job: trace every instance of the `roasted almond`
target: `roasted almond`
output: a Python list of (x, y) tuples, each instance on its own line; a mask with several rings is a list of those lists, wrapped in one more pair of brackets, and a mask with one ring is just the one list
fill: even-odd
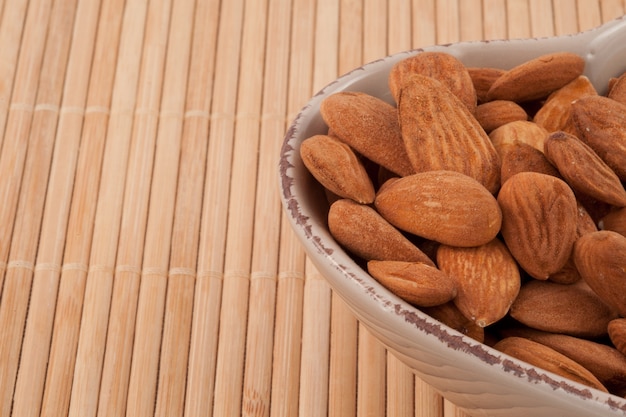
[(328, 223), (330, 231), (334, 238), (351, 253), (365, 260), (395, 260), (426, 263), (434, 266), (433, 261), (395, 228), (386, 221), (372, 208), (366, 205), (362, 205), (348, 199), (343, 199), (335, 202), (331, 205), (328, 215)]
[(414, 56), (405, 59), (394, 65), (390, 71), (388, 82), (391, 93), (397, 103), (399, 99), (400, 91), (411, 75), (418, 74), (436, 79), (458, 98), (469, 111), (473, 113), (477, 104), (477, 98), (473, 82), (467, 69), (464, 64), (451, 54), (440, 52), (421, 52)]
[(557, 177), (560, 177), (558, 170), (553, 166), (543, 153), (534, 147), (526, 143), (519, 142), (509, 143), (501, 147), (501, 156), (502, 160), (501, 167), (501, 179), (502, 183), (506, 182), (509, 178), (518, 173), (523, 172), (536, 172)]
[(585, 96), (572, 103), (571, 116), (579, 138), (593, 149), (598, 156), (612, 169), (622, 181), (626, 181), (626, 105), (606, 97), (599, 96)]
[(547, 281), (531, 280), (522, 285), (519, 294), (510, 309), (510, 315), (519, 322), (534, 329), (586, 338), (592, 338), (606, 335), (608, 323), (616, 317), (615, 311), (606, 304), (594, 293), (583, 286), (559, 284)]
[(621, 209), (614, 210), (608, 213), (602, 217), (599, 223), (601, 229), (613, 231), (621, 234), (626, 237), (626, 208), (619, 208)]
[(617, 318), (608, 323), (608, 334), (613, 345), (624, 355), (626, 355), (626, 318)]
[(497, 199), (502, 211), (502, 236), (513, 256), (527, 273), (535, 278), (543, 280), (563, 268), (570, 256), (576, 235), (576, 218), (578, 209), (576, 199), (570, 187), (562, 180), (553, 176), (534, 172), (522, 172), (511, 177), (503, 184)]
[(608, 97), (623, 104), (626, 104), (626, 72), (615, 78), (614, 84), (613, 82), (608, 93)]
[(487, 94), (492, 85), (500, 76), (506, 72), (505, 70), (499, 68), (483, 67), (468, 67), (467, 69), (475, 89), (478, 103), (483, 103), (488, 101)]
[(463, 248), (445, 245), (440, 246), (437, 253), (437, 266), (456, 282), (458, 293), (454, 300), (455, 304), (464, 315), (481, 327), (485, 327), (503, 318), (508, 312), (520, 289), (520, 276), (517, 264), (504, 244), (497, 238), (488, 243), (477, 247)]
[(497, 128), (490, 133), (489, 137), (500, 155), (502, 156), (502, 149), (506, 144), (517, 143), (525, 143), (537, 149), (542, 152), (544, 151), (544, 141), (548, 134), (547, 130), (530, 121), (513, 121)]
[(518, 104), (512, 101), (504, 100), (494, 100), (494, 101), (483, 103), (477, 106), (474, 114), (479, 123), (488, 134), (495, 129), (507, 123), (519, 120), (528, 120), (528, 116), (525, 110)]
[(353, 199), (357, 202), (368, 204), (374, 201), (375, 191), (373, 185), (364, 167), (360, 162), (358, 158), (349, 146), (329, 136), (323, 135), (316, 135), (303, 141), (300, 148), (300, 154), (304, 164), (312, 175), (325, 187), (340, 197)]
[(607, 304), (619, 312), (621, 316), (626, 316), (626, 237), (616, 232), (604, 230), (586, 234), (576, 241), (573, 255), (575, 264), (581, 276), (592, 290)]
[(414, 172), (405, 150), (398, 122), (398, 116), (395, 107), (376, 97), (361, 92), (340, 92), (331, 95), (322, 101), (320, 108), (320, 112), (324, 120), (333, 134), (361, 155), (401, 176), (408, 175)]
[(596, 199), (620, 207), (626, 206), (626, 191), (617, 175), (590, 147), (576, 137), (561, 131), (551, 133), (546, 139), (544, 152), (549, 161), (556, 166), (561, 175), (572, 188)]
[(379, 191), (374, 203), (377, 210), (387, 221), (401, 230), (442, 243), (462, 247), (478, 246), (490, 242), (499, 232), (502, 219), (500, 209), (494, 196), (483, 186), (472, 178), (454, 171), (427, 171), (398, 179)]
[(457, 292), (455, 281), (446, 274), (434, 266), (423, 263), (394, 261), (368, 261), (367, 266), (368, 272), (378, 281), (392, 292), (407, 302), (419, 307), (429, 307), (443, 304), (453, 299)]
[(583, 58), (575, 54), (567, 52), (558, 52), (543, 55), (527, 61), (508, 70), (495, 81), (488, 92), (489, 101), (499, 99), (520, 102), (525, 102), (546, 97), (550, 94), (582, 75), (586, 63)]
[(401, 132), (407, 153), (415, 171), (420, 172), (436, 170), (447, 170), (459, 172), (475, 179), (494, 194), (500, 186), (500, 159), (491, 141), (476, 119), (459, 100), (456, 96), (435, 79), (421, 75), (414, 75), (408, 77), (399, 93), (398, 108)]
[(549, 95), (546, 101), (537, 112), (534, 117), (533, 121), (550, 132), (561, 131), (567, 128), (570, 117), (571, 109), (571, 103), (580, 98), (589, 95), (597, 95), (597, 91), (586, 76), (582, 75)]
[(456, 306), (452, 301), (440, 305), (426, 308), (421, 308), (422, 311), (449, 327), (479, 342), (483, 343), (485, 340), (485, 329), (466, 317)]

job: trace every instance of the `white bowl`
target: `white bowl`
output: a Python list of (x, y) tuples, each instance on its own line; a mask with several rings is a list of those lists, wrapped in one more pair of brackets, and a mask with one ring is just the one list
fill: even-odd
[(473, 415), (554, 417), (559, 416), (626, 416), (626, 400), (576, 383), (501, 353), (462, 334), (433, 319), (385, 289), (355, 262), (330, 235), (326, 220), (328, 205), (322, 189), (305, 168), (299, 156), (299, 143), (312, 135), (325, 132), (327, 128), (319, 112), (320, 101), (338, 91), (362, 91), (393, 103), (387, 84), (387, 74), (396, 62), (422, 51), (444, 51), (457, 57), (468, 66), (496, 67), (506, 69), (545, 53), (561, 51), (575, 52), (586, 59), (585, 73), (600, 93), (605, 93), (609, 77), (626, 72), (626, 17), (617, 19), (595, 29), (574, 35), (550, 38), (467, 42), (403, 52), (372, 62), (354, 70), (331, 83), (312, 98), (296, 117), (286, 134), (280, 157), (279, 175), (282, 203), (289, 219), (306, 252), (333, 289), (347, 304), (359, 320), (392, 352), (420, 377), (452, 402), (471, 411)]

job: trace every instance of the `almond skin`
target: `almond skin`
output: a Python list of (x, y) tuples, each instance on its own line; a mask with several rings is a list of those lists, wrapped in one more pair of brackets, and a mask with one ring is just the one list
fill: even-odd
[(451, 328), (481, 343), (485, 342), (485, 328), (477, 325), (471, 320), (466, 317), (456, 306), (452, 301), (440, 305), (426, 308), (421, 308), (422, 311)]
[(480, 104), (488, 101), (487, 95), (489, 90), (493, 84), (500, 76), (506, 72), (505, 70), (499, 68), (481, 67), (469, 67), (467, 69), (476, 91), (477, 101)]
[(502, 183), (506, 182), (509, 178), (518, 173), (523, 172), (536, 172), (554, 176), (560, 177), (558, 170), (554, 167), (542, 152), (527, 143), (517, 142), (504, 145), (501, 149), (502, 153), (501, 176)]
[(454, 171), (427, 171), (396, 180), (379, 191), (374, 202), (376, 208), (383, 218), (401, 230), (441, 243), (462, 247), (478, 246), (490, 242), (499, 232), (502, 218), (500, 209), (495, 198), (488, 190), (474, 179)]
[(429, 77), (414, 74), (407, 79), (400, 92), (398, 102), (398, 111), (402, 136), (408, 156), (416, 172), (422, 172), (436, 170), (448, 170), (462, 173), (475, 179), (491, 192), (495, 194), (500, 186), (500, 159), (491, 141), (476, 119), (459, 100), (459, 99), (438, 81)]
[(416, 262), (420, 262), (434, 266), (433, 261), (395, 228), (386, 221), (373, 209), (366, 205), (358, 204), (348, 199), (336, 200), (331, 206), (328, 215), (328, 221), (330, 232), (337, 241), (349, 251), (365, 260), (394, 260)]
[(476, 107), (475, 116), (481, 126), (488, 133), (501, 126), (510, 122), (521, 120), (528, 120), (528, 116), (525, 110), (515, 102), (506, 100), (496, 100), (481, 104)]
[(455, 281), (446, 274), (434, 266), (423, 263), (392, 261), (368, 261), (367, 266), (368, 272), (378, 281), (392, 292), (404, 300), (416, 306), (425, 307), (431, 307), (446, 303), (454, 298), (457, 292)]
[(475, 111), (477, 103), (477, 98), (473, 82), (467, 69), (464, 64), (451, 54), (440, 52), (421, 52), (414, 56), (403, 60), (394, 65), (390, 72), (388, 81), (390, 90), (397, 103), (398, 102), (400, 91), (408, 78), (414, 74), (418, 74), (436, 79), (447, 88), (450, 92), (456, 96), (471, 113)]
[(599, 223), (601, 229), (606, 230), (610, 230), (621, 234), (626, 237), (626, 208), (620, 208), (612, 211), (603, 216)]
[(513, 121), (497, 128), (490, 133), (489, 137), (499, 154), (502, 156), (502, 150), (506, 144), (515, 143), (525, 143), (542, 152), (544, 151), (544, 144), (545, 138), (548, 134), (547, 130), (530, 121)]
[(551, 134), (546, 138), (544, 152), (549, 161), (556, 166), (563, 178), (572, 188), (596, 199), (618, 207), (626, 206), (626, 191), (614, 171), (587, 145), (576, 137), (561, 131), (557, 131)]
[(525, 62), (509, 70), (494, 82), (488, 93), (488, 100), (509, 100), (521, 103), (546, 97), (551, 93), (572, 81), (583, 73), (585, 65), (584, 59), (576, 54), (565, 52), (557, 52), (543, 55)]
[(520, 288), (520, 276), (517, 264), (504, 244), (497, 238), (484, 245), (470, 248), (462, 248), (445, 245), (440, 246), (437, 253), (437, 263), (440, 269), (455, 280), (459, 291), (453, 302), (465, 316), (481, 327), (485, 327), (503, 318), (507, 313), (511, 305), (517, 296)]
[(626, 73), (622, 73), (619, 77), (616, 78), (609, 91), (608, 96), (609, 98), (619, 102), (626, 105)]
[(324, 120), (333, 134), (361, 155), (401, 176), (408, 175), (415, 172), (409, 160), (405, 150), (399, 127), (397, 112), (394, 106), (376, 97), (361, 92), (340, 92), (332, 95), (323, 100), (320, 106), (320, 112)]
[(512, 305), (510, 311), (510, 315), (519, 322), (531, 328), (549, 332), (566, 334), (579, 337), (592, 338), (606, 335), (608, 323), (616, 317), (615, 311), (608, 306), (594, 293), (584, 286), (559, 284), (546, 281), (532, 280), (522, 285), (518, 296)]
[(575, 243), (573, 257), (576, 266), (581, 276), (591, 289), (607, 304), (618, 311), (621, 316), (626, 316), (626, 238), (617, 232), (601, 230), (597, 232), (587, 234), (579, 238)]
[(563, 181), (550, 175), (532, 172), (522, 172), (511, 177), (503, 185), (498, 196), (498, 202), (502, 211), (502, 236), (513, 256), (527, 273), (536, 279), (545, 280), (552, 274), (562, 269), (570, 257), (576, 234), (576, 218), (578, 210), (575, 196), (569, 186)]
[(608, 323), (608, 333), (611, 341), (616, 348), (618, 350), (624, 355), (626, 355), (626, 318), (617, 318)]
[(592, 373), (580, 364), (551, 348), (540, 343), (521, 337), (512, 336), (503, 339), (496, 344), (494, 348), (506, 354), (533, 365), (571, 380), (599, 390), (605, 392), (609, 392), (606, 388)]
[(312, 175), (326, 188), (340, 197), (352, 199), (359, 203), (369, 204), (374, 201), (375, 192), (374, 187), (364, 167), (349, 146), (329, 136), (323, 135), (316, 135), (303, 141), (300, 148), (300, 154), (304, 164)]
[(572, 103), (571, 116), (579, 138), (595, 151), (598, 156), (612, 169), (622, 181), (626, 181), (626, 128), (626, 105), (606, 97), (599, 96), (587, 96), (579, 99)]

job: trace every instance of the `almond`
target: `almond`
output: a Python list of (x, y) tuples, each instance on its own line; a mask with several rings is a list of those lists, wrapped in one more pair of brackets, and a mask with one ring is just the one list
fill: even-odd
[(454, 171), (429, 171), (401, 178), (393, 182), (378, 192), (374, 204), (379, 213), (391, 224), (402, 230), (424, 238), (446, 244), (462, 247), (478, 246), (490, 242), (499, 232), (502, 219), (500, 209), (494, 196), (483, 186), (474, 179)]
[(451, 54), (440, 52), (421, 52), (414, 56), (404, 59), (393, 66), (390, 72), (388, 82), (390, 90), (394, 98), (398, 103), (400, 92), (406, 81), (414, 74), (418, 74), (436, 79), (458, 98), (469, 111), (473, 113), (477, 104), (477, 99), (474, 85), (467, 69), (464, 64)]
[(496, 344), (494, 348), (506, 354), (533, 365), (571, 380), (605, 392), (609, 392), (598, 379), (588, 370), (578, 363), (564, 355), (549, 347), (526, 338), (512, 336), (503, 339)]
[(626, 105), (626, 73), (622, 73), (619, 77), (616, 78), (609, 91), (608, 96), (609, 98), (619, 102)]
[(586, 96), (575, 101), (572, 105), (571, 113), (572, 119), (578, 133), (578, 137), (595, 151), (598, 156), (612, 169), (622, 181), (626, 181), (626, 105), (603, 96)]
[(519, 120), (527, 120), (528, 116), (525, 110), (515, 102), (506, 100), (494, 100), (494, 101), (483, 103), (477, 106), (475, 112), (475, 116), (481, 126), (488, 133), (497, 128), (507, 123)]
[(561, 334), (538, 331), (531, 329), (515, 329), (505, 334), (528, 338), (551, 348), (577, 362), (588, 370), (612, 393), (622, 396), (626, 395), (626, 356), (611, 346), (580, 338)]
[(551, 163), (556, 166), (562, 176), (572, 188), (596, 199), (620, 207), (626, 206), (626, 191), (614, 171), (587, 145), (576, 137), (561, 131), (557, 131), (549, 135), (545, 142), (544, 153)]
[(525, 102), (546, 97), (551, 93), (567, 84), (582, 75), (585, 65), (584, 59), (576, 54), (565, 52), (557, 52), (543, 55), (527, 61), (507, 71), (494, 82), (488, 93), (488, 100), (509, 100), (518, 102)]
[(395, 173), (401, 176), (408, 175), (414, 172), (405, 150), (399, 127), (397, 111), (394, 106), (376, 97), (361, 92), (340, 92), (332, 95), (323, 100), (320, 106), (320, 112), (324, 120), (333, 134), (360, 154)]
[(485, 329), (477, 325), (472, 321), (463, 315), (453, 302), (448, 302), (440, 305), (426, 308), (421, 308), (422, 311), (449, 327), (481, 343), (485, 342)]
[(544, 142), (549, 132), (545, 129), (530, 121), (513, 121), (497, 128), (490, 133), (489, 137), (500, 155), (502, 156), (502, 149), (506, 144), (513, 143), (525, 143), (537, 149), (542, 152), (544, 151)]
[(487, 96), (488, 92), (492, 85), (500, 76), (506, 72), (505, 70), (499, 68), (481, 67), (468, 67), (467, 69), (475, 89), (478, 103), (484, 103), (488, 101)]
[(328, 215), (328, 224), (331, 233), (336, 240), (350, 252), (365, 260), (396, 260), (426, 263), (434, 266), (433, 262), (426, 255), (395, 228), (386, 221), (373, 209), (369, 206), (358, 204), (348, 198), (334, 202), (331, 206)]
[(608, 334), (613, 345), (624, 355), (626, 355), (626, 318), (617, 318), (609, 322), (608, 327)]
[(423, 263), (394, 261), (368, 261), (367, 266), (368, 272), (378, 281), (396, 295), (406, 301), (416, 306), (429, 307), (446, 303), (454, 298), (457, 291), (455, 281), (446, 274), (434, 266)]
[(486, 187), (490, 192), (495, 193), (500, 185), (500, 162), (499, 157), (492, 143), (475, 118), (451, 92), (435, 79), (420, 75), (410, 75), (399, 94), (398, 108), (401, 132), (407, 153), (415, 171), (420, 172), (435, 170), (447, 170), (460, 172), (475, 179)]
[(303, 141), (300, 148), (300, 153), (304, 164), (312, 175), (325, 187), (338, 196), (352, 199), (360, 203), (371, 203), (374, 199), (375, 191), (372, 183), (364, 167), (349, 146), (329, 136), (323, 135), (316, 135)]
[(505, 316), (518, 293), (520, 288), (520, 276), (517, 264), (504, 244), (497, 238), (484, 245), (470, 248), (462, 248), (445, 245), (440, 246), (437, 253), (437, 263), (440, 269), (455, 280), (459, 292), (454, 300), (455, 304), (464, 315), (481, 327), (485, 327), (499, 320)]
[(597, 95), (597, 91), (586, 76), (581, 75), (566, 85), (555, 91), (549, 95), (546, 101), (534, 116), (533, 121), (540, 126), (551, 132), (567, 129), (568, 122), (570, 118), (571, 108), (571, 103), (580, 98), (589, 95)]
[(569, 186), (563, 181), (550, 175), (532, 172), (522, 172), (511, 177), (503, 184), (497, 199), (502, 211), (502, 236), (509, 249), (522, 268), (532, 277), (543, 280), (563, 268), (570, 256), (576, 235), (576, 217), (578, 211), (576, 199)]
[(626, 316), (626, 237), (616, 232), (602, 230), (586, 234), (578, 239), (574, 246), (574, 261), (577, 268), (582, 277), (591, 289), (607, 304), (618, 311), (621, 316)]
[(531, 280), (522, 286), (516, 299), (510, 308), (510, 315), (519, 322), (534, 329), (580, 337), (591, 338), (606, 335), (608, 322), (616, 317), (615, 311), (606, 304), (594, 293), (585, 287), (577, 285), (566, 285), (545, 281)]
[(603, 216), (600, 222), (600, 228), (604, 230), (610, 230), (621, 234), (626, 237), (626, 208), (619, 208), (621, 209), (614, 210)]
[(502, 160), (501, 167), (501, 179), (502, 183), (506, 182), (509, 178), (518, 173), (523, 172), (536, 172), (557, 177), (560, 177), (558, 170), (554, 167), (542, 152), (527, 143), (517, 142), (504, 145), (501, 149), (501, 156)]

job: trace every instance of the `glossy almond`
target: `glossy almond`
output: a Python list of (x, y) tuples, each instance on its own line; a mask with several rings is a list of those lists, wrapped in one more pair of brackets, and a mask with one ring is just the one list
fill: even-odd
[(551, 132), (567, 129), (568, 122), (570, 117), (572, 102), (582, 97), (590, 95), (597, 95), (597, 91), (586, 76), (581, 75), (566, 85), (552, 93), (534, 116), (533, 121), (540, 126)]
[(300, 148), (300, 154), (304, 164), (312, 175), (326, 188), (340, 197), (352, 199), (359, 203), (369, 204), (373, 202), (375, 194), (374, 187), (363, 165), (349, 146), (329, 136), (323, 135), (316, 135), (303, 141)]
[(576, 137), (561, 131), (550, 133), (545, 142), (544, 153), (550, 162), (555, 165), (564, 179), (572, 188), (596, 199), (618, 207), (626, 206), (626, 191), (617, 175), (590, 147)]
[(618, 233), (604, 230), (584, 235), (579, 238), (574, 245), (574, 262), (580, 274), (591, 289), (607, 304), (618, 311), (621, 316), (626, 316), (626, 237)]
[(404, 85), (399, 95), (398, 108), (402, 136), (408, 156), (416, 172), (439, 170), (449, 170), (459, 172), (472, 177), (494, 194), (500, 186), (500, 159), (491, 141), (476, 119), (459, 100), (456, 96), (435, 79), (420, 75), (412, 75)]
[(380, 165), (401, 176), (408, 175), (414, 172), (405, 150), (398, 122), (397, 112), (394, 106), (376, 97), (361, 92), (340, 92), (332, 95), (323, 100), (320, 106), (320, 112), (324, 120), (333, 134), (360, 154)]
[(528, 116), (525, 110), (518, 104), (512, 101), (504, 100), (494, 100), (494, 101), (483, 103), (477, 106), (474, 114), (479, 123), (487, 133), (507, 123), (519, 120), (528, 120)]
[(558, 52), (543, 55), (525, 62), (509, 70), (495, 81), (488, 92), (488, 100), (495, 100), (501, 99), (519, 102), (525, 102), (546, 97), (551, 93), (567, 84), (583, 74), (585, 63), (584, 59), (576, 54), (565, 52)]
[(495, 198), (487, 189), (475, 180), (465, 175), (452, 171), (427, 171), (396, 180), (378, 192), (374, 203), (376, 208), (383, 217), (392, 224), (402, 230), (441, 243), (463, 247), (478, 246), (490, 242), (499, 232), (502, 218), (500, 209)]
[(336, 240), (349, 251), (365, 260), (396, 260), (427, 263), (434, 266), (433, 261), (396, 229), (381, 217), (375, 210), (368, 206), (359, 204), (347, 199), (335, 201), (331, 206), (328, 215), (328, 224), (331, 233)]
[(442, 244), (437, 251), (437, 264), (441, 270), (455, 280), (459, 292), (454, 300), (455, 304), (464, 315), (481, 327), (485, 327), (503, 318), (507, 313), (511, 305), (517, 296), (520, 288), (520, 276), (517, 264), (504, 244), (497, 238), (484, 245), (470, 248), (461, 248)]
[(503, 185), (498, 196), (498, 202), (502, 211), (502, 236), (513, 256), (527, 273), (537, 279), (545, 280), (553, 273), (559, 271), (566, 263), (570, 256), (576, 235), (577, 202), (572, 190), (564, 181), (550, 175), (532, 172), (522, 172), (511, 177)]
[(435, 266), (423, 263), (394, 261), (368, 261), (367, 266), (368, 272), (378, 281), (396, 295), (414, 305), (422, 307), (430, 307), (446, 303), (455, 297), (457, 290), (455, 281)]
[(603, 96), (587, 96), (572, 102), (571, 116), (579, 138), (593, 149), (600, 158), (612, 169), (622, 181), (626, 181), (626, 105)]
[(388, 83), (393, 97), (398, 102), (401, 89), (413, 74), (418, 74), (436, 79), (458, 98), (469, 111), (473, 113), (477, 104), (477, 98), (473, 82), (466, 67), (459, 59), (448, 53), (434, 52), (421, 52), (414, 56), (405, 59), (395, 64), (390, 71)]
[(518, 296), (510, 308), (510, 315), (518, 321), (529, 327), (540, 330), (588, 338), (598, 337), (606, 335), (608, 323), (616, 317), (615, 311), (603, 302), (595, 293), (579, 285), (566, 285), (544, 281), (532, 280), (522, 285)]

